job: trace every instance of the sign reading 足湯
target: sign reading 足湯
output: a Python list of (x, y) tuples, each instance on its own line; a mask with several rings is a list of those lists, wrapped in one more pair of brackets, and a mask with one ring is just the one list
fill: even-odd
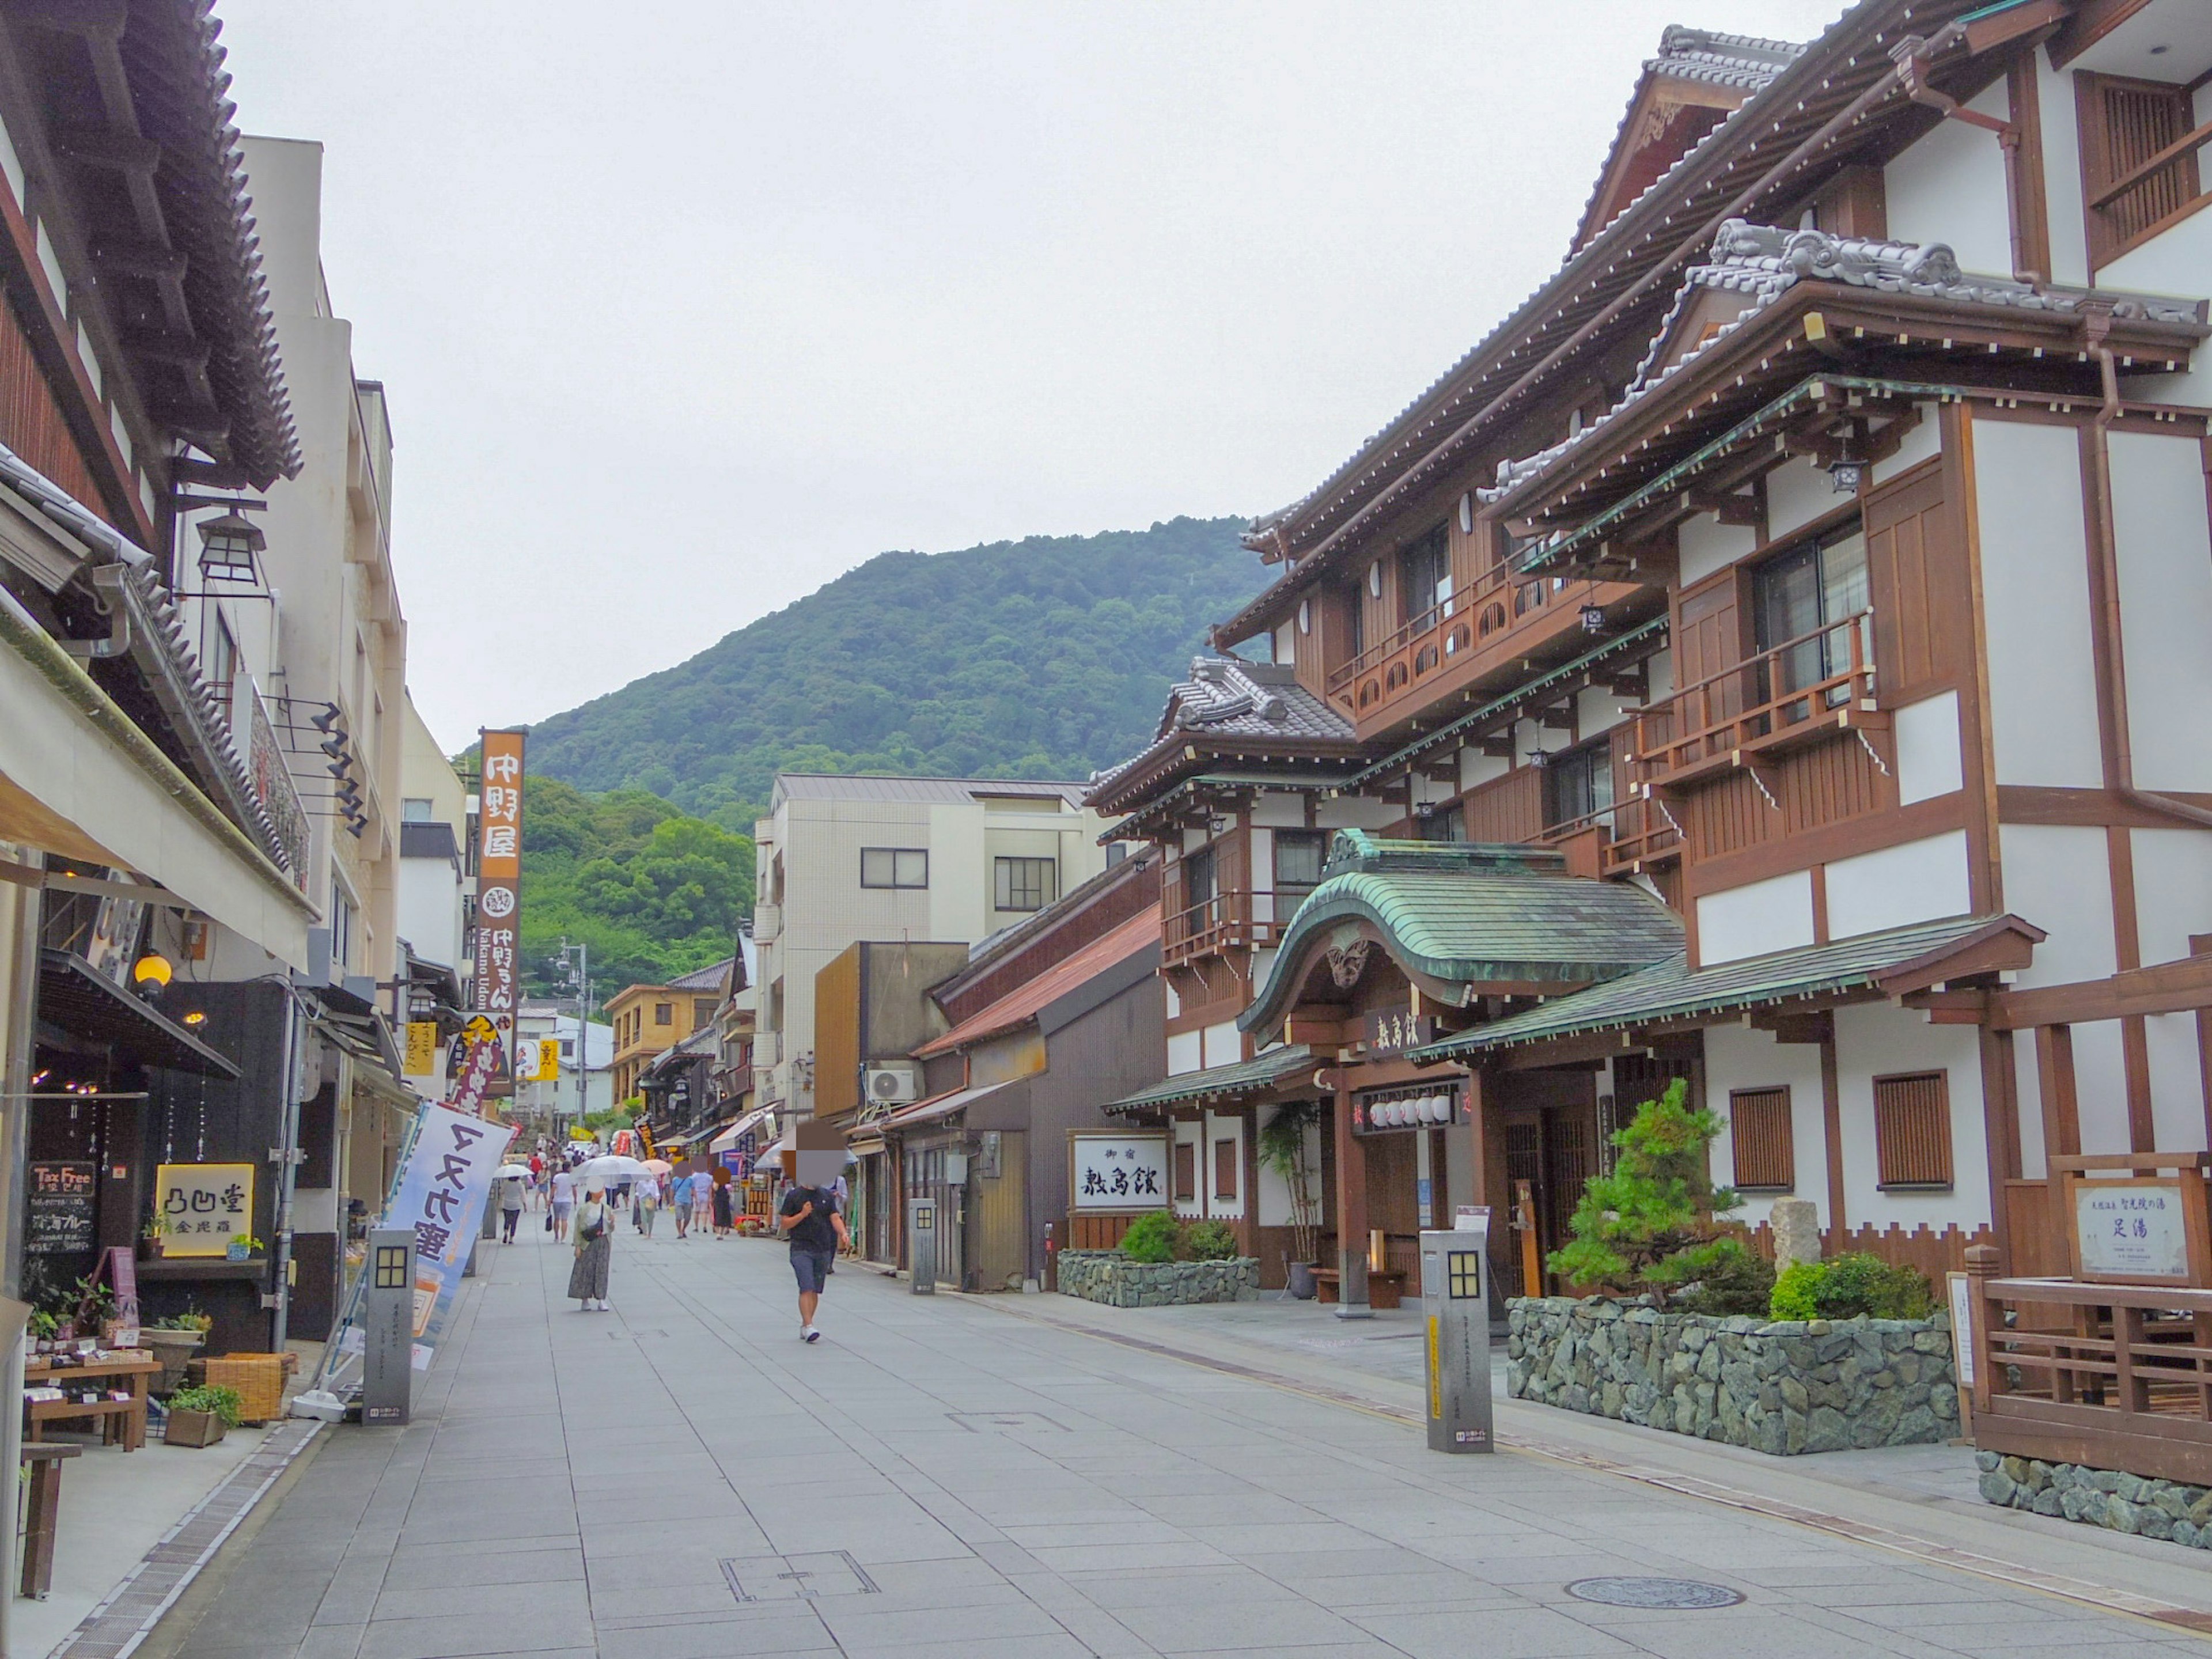
[(2078, 1276), (2090, 1281), (2203, 1285), (2205, 1277), (2205, 1187), (2202, 1177), (2191, 1170), (2176, 1175), (2104, 1180), (2077, 1178), (2069, 1182)]

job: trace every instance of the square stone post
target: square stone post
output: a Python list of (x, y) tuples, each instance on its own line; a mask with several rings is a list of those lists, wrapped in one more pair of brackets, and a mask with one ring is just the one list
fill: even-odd
[(1336, 1198), (1340, 1275), (1337, 1318), (1371, 1318), (1368, 1285), (1368, 1229), (1367, 1181), (1363, 1143), (1352, 1133), (1352, 1096), (1339, 1071), (1334, 1099)]

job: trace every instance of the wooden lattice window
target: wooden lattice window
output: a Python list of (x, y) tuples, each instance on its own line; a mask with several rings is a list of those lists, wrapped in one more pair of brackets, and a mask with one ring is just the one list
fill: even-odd
[(2083, 72), (2076, 76), (2077, 107), (2090, 259), (2093, 270), (2202, 206), (2197, 148), (2212, 136), (2212, 123), (2200, 128), (2194, 120), (2192, 92), (2187, 86)]
[(1233, 1139), (1220, 1139), (1213, 1142), (1213, 1196), (1217, 1200), (1233, 1201), (1238, 1197), (1237, 1164), (1237, 1141)]
[(1196, 1146), (1194, 1141), (1177, 1141), (1174, 1148), (1173, 1199), (1178, 1202), (1194, 1202), (1196, 1199)]
[(1875, 1078), (1873, 1082), (1879, 1183), (1881, 1188), (1949, 1188), (1954, 1184), (1947, 1074), (1940, 1071)]
[(1785, 1086), (1737, 1090), (1730, 1091), (1729, 1115), (1733, 1158), (1732, 1184), (1739, 1189), (1755, 1191), (1787, 1191), (1795, 1187), (1794, 1149), (1790, 1088)]

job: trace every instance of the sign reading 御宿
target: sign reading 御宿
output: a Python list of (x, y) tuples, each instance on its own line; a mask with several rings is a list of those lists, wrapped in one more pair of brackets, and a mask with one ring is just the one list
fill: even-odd
[(157, 1167), (155, 1202), (163, 1226), (167, 1256), (222, 1256), (233, 1241), (252, 1237), (255, 1170), (252, 1164), (163, 1164)]
[[(496, 1029), (502, 1048), (513, 1043), (519, 996), (519, 893), (525, 734), (518, 730), (481, 732), (476, 950), (476, 1005)], [(513, 1054), (507, 1075), (516, 1075), (523, 1069)]]
[(2195, 1170), (2185, 1170), (2177, 1175), (2108, 1180), (2071, 1179), (2069, 1185), (2079, 1278), (2090, 1281), (2205, 1286), (2212, 1277), (2212, 1245), (2207, 1245), (2206, 1182)]
[(1070, 1133), (1070, 1205), (1074, 1210), (1099, 1212), (1154, 1210), (1167, 1203), (1169, 1154), (1166, 1136), (1155, 1133), (1073, 1132)]

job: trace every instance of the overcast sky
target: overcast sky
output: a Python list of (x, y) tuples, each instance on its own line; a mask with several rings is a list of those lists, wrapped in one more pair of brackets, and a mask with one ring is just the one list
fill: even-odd
[[(323, 252), (334, 307), (352, 321), (357, 373), (386, 383), (397, 440), (394, 542), (416, 702), (449, 750), (483, 725), (539, 719), (683, 659), (881, 550), (1139, 526), (1176, 515), (1254, 514), (1303, 495), (1555, 267), (1644, 58), (1669, 21), (1803, 40), (1842, 10), (1841, 0), (1462, 0), (1449, 3), (762, 4), (657, 0), (621, 8), (550, 0), (218, 0), (242, 128), (325, 144)], [(487, 602), (510, 617), (504, 656), (478, 654)]]

